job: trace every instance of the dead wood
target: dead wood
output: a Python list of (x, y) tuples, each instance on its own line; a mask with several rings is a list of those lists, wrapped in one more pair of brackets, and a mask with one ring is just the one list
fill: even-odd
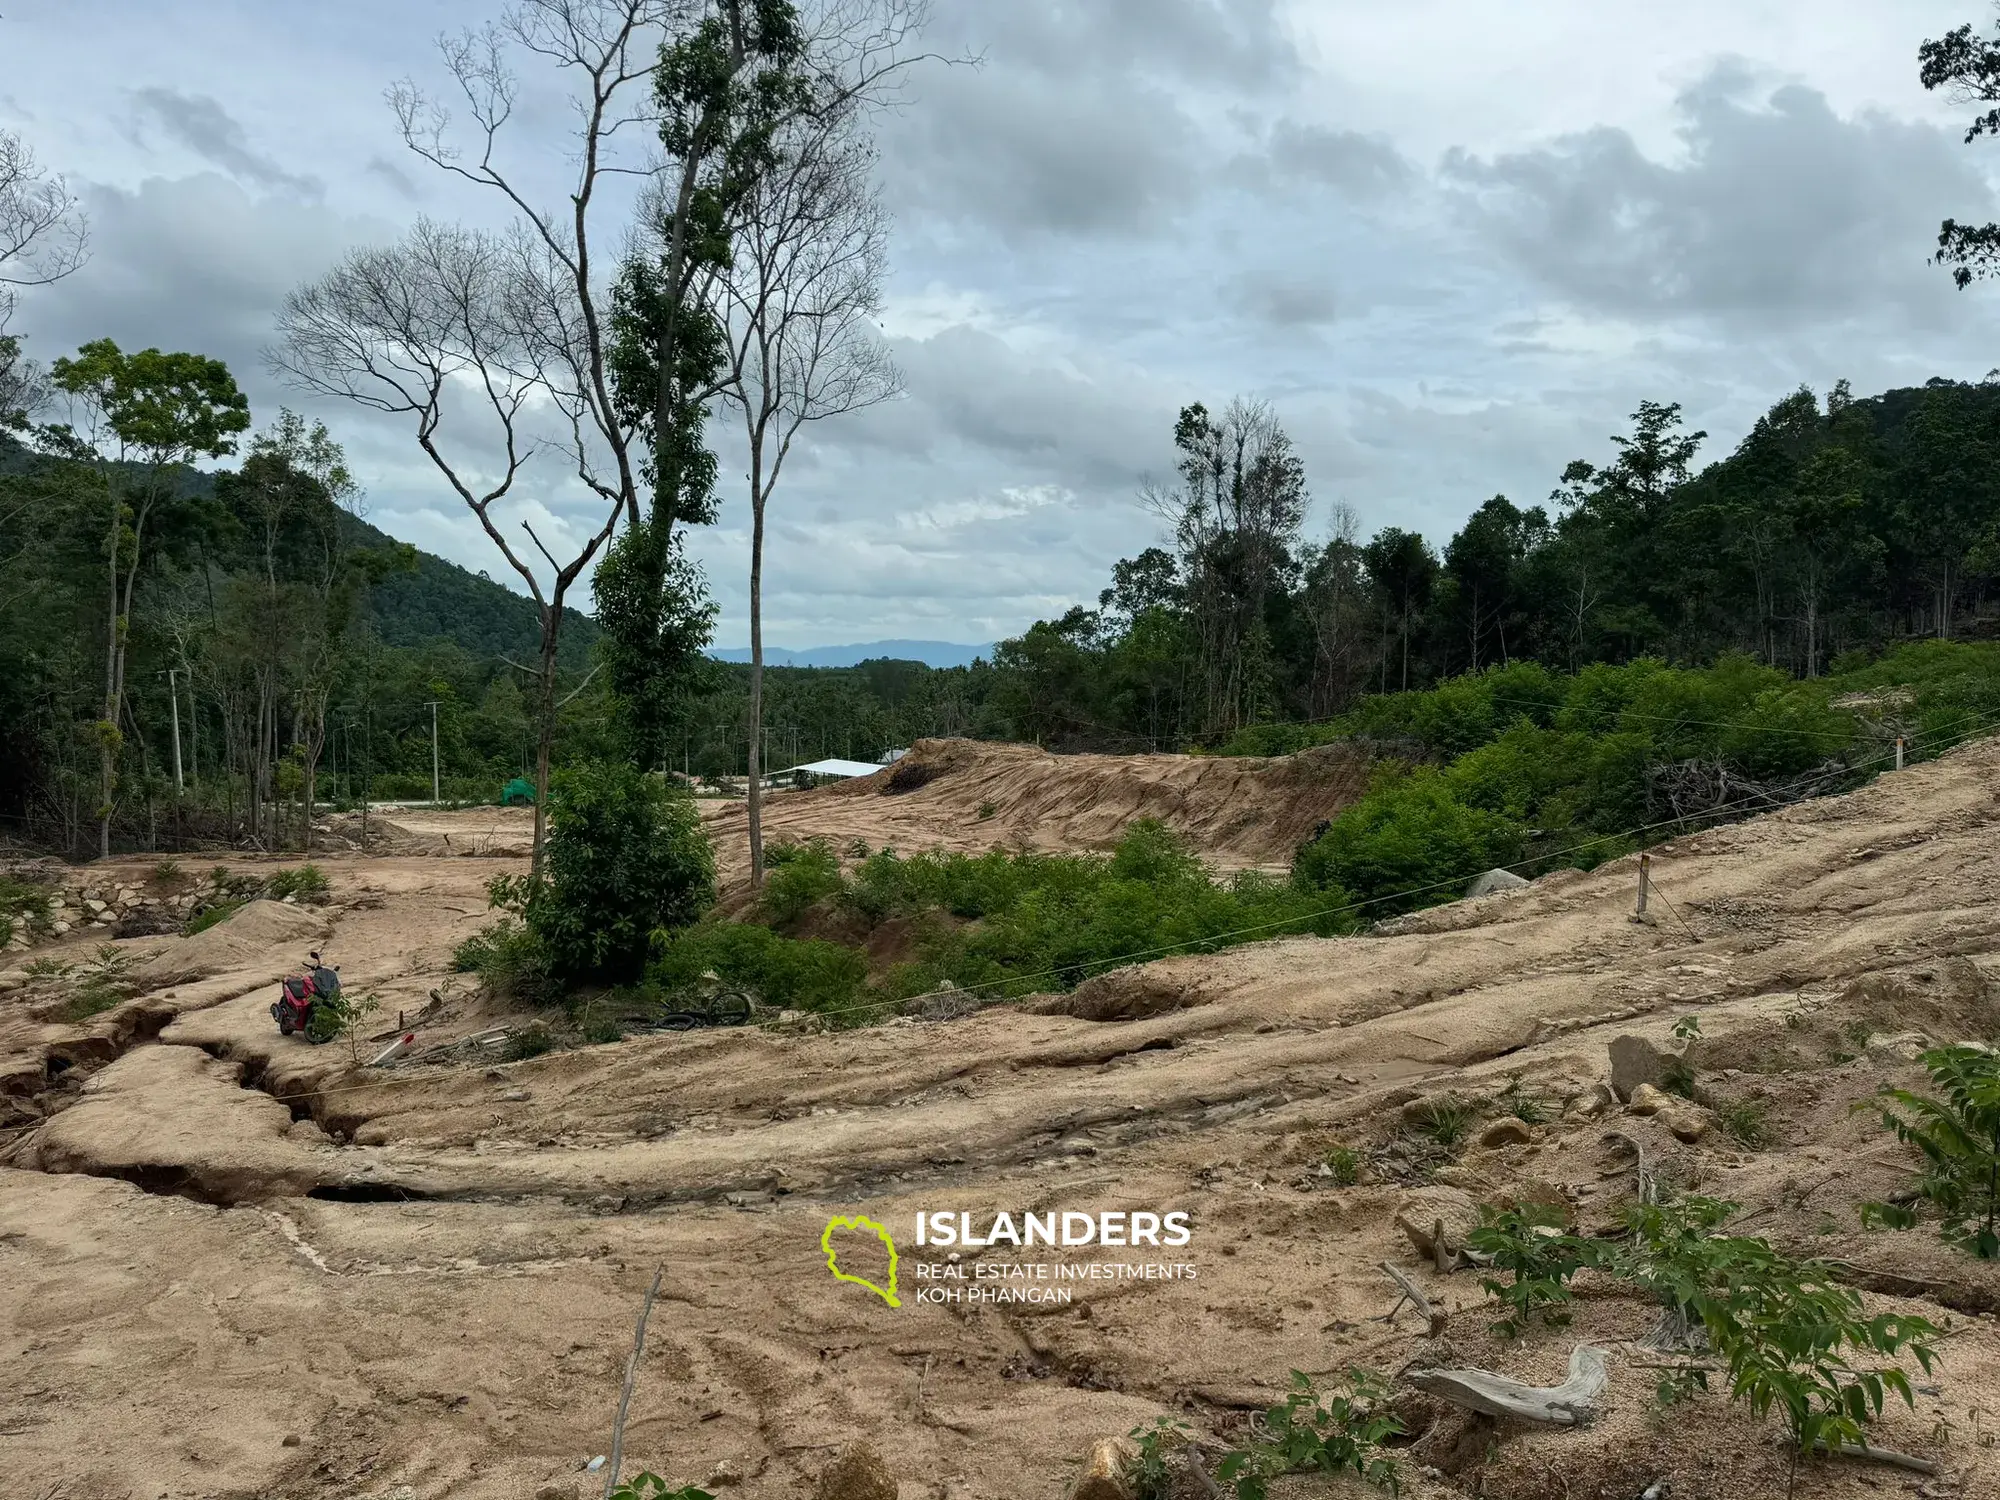
[(1405, 1380), (1414, 1387), (1450, 1403), (1486, 1415), (1554, 1425), (1575, 1426), (1588, 1421), (1595, 1413), (1597, 1403), (1608, 1382), (1608, 1369), (1604, 1353), (1599, 1347), (1586, 1343), (1575, 1346), (1570, 1357), (1568, 1379), (1555, 1387), (1534, 1387), (1495, 1372), (1477, 1369), (1415, 1370), (1406, 1373)]
[(1400, 1289), (1402, 1294), (1383, 1317), (1383, 1321), (1391, 1323), (1406, 1301), (1427, 1321), (1429, 1337), (1437, 1337), (1442, 1331), (1448, 1316), (1445, 1310), (1434, 1305), (1423, 1291), (1403, 1273), (1388, 1262), (1382, 1262), (1379, 1267)]

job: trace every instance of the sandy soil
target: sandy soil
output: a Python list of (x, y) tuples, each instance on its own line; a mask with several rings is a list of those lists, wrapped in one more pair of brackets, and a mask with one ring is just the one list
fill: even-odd
[[(1947, 1251), (1929, 1234), (1861, 1234), (1856, 1205), (1908, 1183), (1910, 1159), (1853, 1104), (1887, 1081), (1916, 1082), (1915, 1041), (2000, 1032), (2000, 742), (1984, 742), (1846, 796), (1681, 841), (1654, 854), (1661, 923), (1631, 922), (1632, 861), (1407, 918), (1365, 938), (1286, 941), (1115, 972), (1058, 1001), (814, 1037), (753, 1031), (648, 1037), (512, 1063), (443, 1062), (367, 1071), (343, 1048), (280, 1039), (266, 1012), (273, 980), (320, 931), (349, 988), (370, 988), (433, 1044), (493, 1024), (494, 1013), (447, 971), (450, 946), (484, 922), (483, 881), (518, 857), (328, 856), (333, 899), (318, 911), (244, 912), (200, 939), (132, 939), (159, 985), (102, 1016), (66, 1023), (60, 983), (0, 977), (0, 1469), (12, 1492), (41, 1496), (509, 1497), (598, 1490), (578, 1469), (606, 1448), (633, 1319), (655, 1267), (665, 1267), (627, 1435), (628, 1460), (744, 1497), (809, 1496), (835, 1454), (865, 1438), (898, 1476), (900, 1500), (1058, 1500), (1096, 1439), (1170, 1413), (1225, 1446), (1297, 1370), (1473, 1364), (1553, 1383), (1578, 1338), (1612, 1350), (1604, 1417), (1585, 1431), (1497, 1426), (1407, 1394), (1406, 1495), (1630, 1499), (1665, 1478), (1676, 1500), (1784, 1494), (1777, 1429), (1712, 1396), (1667, 1416), (1652, 1409), (1651, 1309), (1610, 1284), (1583, 1283), (1573, 1326), (1503, 1343), (1474, 1273), (1439, 1274), (1395, 1226), (1396, 1215), (1534, 1195), (1604, 1228), (1634, 1181), (1627, 1136), (1666, 1180), (1742, 1202), (1746, 1231), (1841, 1261), (1875, 1306), (1946, 1322), (1943, 1365), (1878, 1439), (1942, 1463), (1939, 1479), (1838, 1461), (1806, 1465), (1800, 1495), (2000, 1495), (2000, 1268)], [(1187, 1212), (1194, 1236), (1185, 1250), (971, 1250), (955, 1269), (1169, 1263), (1193, 1277), (1071, 1279), (1068, 1303), (929, 1303), (918, 1291), (1022, 1283), (944, 1279), (946, 1252), (913, 1243), (917, 1213)], [(978, 837), (949, 818), (984, 799), (1011, 808), (1005, 837), (1101, 844), (1116, 813), (1036, 822), (1032, 751), (895, 796), (857, 785), (776, 801), (789, 829), (838, 837)], [(1612, 1037), (1653, 1038), (1699, 1015), (1698, 1073), (1715, 1104), (1761, 1108), (1775, 1139), (1753, 1150), (1712, 1127), (1695, 1144), (1598, 1100)], [(1101, 799), (1130, 817), (1175, 795), (1217, 856), (1274, 854), (1306, 816), (1275, 794), (1240, 832), (1177, 779), (1215, 774), (1179, 761)], [(1544, 1101), (1526, 1142), (1435, 1153), (1404, 1126), (1426, 1097), (1449, 1091), (1497, 1119), (1508, 1086)], [(831, 1218), (862, 1214), (891, 1227), (899, 1250), (900, 1307), (828, 1274), (820, 1239)], [(1407, 1314), (1390, 1324), (1389, 1259), (1451, 1311), (1437, 1340)], [(888, 1266), (873, 1236), (841, 1237), (841, 1266), (881, 1282)], [(1371, 1163), (1362, 1184), (1337, 1188), (1319, 1164), (1339, 1144)]]
[[(826, 837), (843, 852), (857, 840), (875, 848), (893, 846), (905, 853), (934, 847), (975, 852), (997, 847), (1065, 850), (1109, 848), (1132, 820), (1154, 817), (1176, 830), (1216, 868), (1287, 868), (1298, 845), (1365, 792), (1370, 760), (1348, 746), (1327, 746), (1288, 757), (1054, 755), (1031, 746), (945, 739), (918, 741), (898, 764), (868, 777), (804, 792), (775, 793), (765, 803), (765, 838), (773, 840)], [(705, 812), (724, 880), (738, 879), (747, 867), (747, 811), (733, 800)]]

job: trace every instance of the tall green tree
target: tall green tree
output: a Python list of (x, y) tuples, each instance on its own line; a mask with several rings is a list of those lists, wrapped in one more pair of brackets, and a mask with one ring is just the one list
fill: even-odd
[(250, 425), (248, 402), (223, 362), (197, 355), (148, 349), (128, 355), (108, 338), (83, 345), (75, 357), (57, 359), (51, 368), (51, 382), (68, 399), (71, 421), (46, 430), (49, 444), (67, 457), (94, 467), (102, 486), (105, 510), (105, 637), (103, 715), (95, 727), (100, 762), (99, 854), (110, 856), (133, 595), (146, 560), (148, 519), (177, 499), (178, 470), (202, 458), (216, 458), (234, 452), (236, 436)]

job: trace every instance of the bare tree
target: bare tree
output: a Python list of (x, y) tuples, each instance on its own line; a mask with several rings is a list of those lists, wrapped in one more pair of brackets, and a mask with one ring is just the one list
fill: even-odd
[(21, 356), (18, 341), (6, 333), (21, 288), (51, 284), (76, 271), (88, 257), (87, 225), (78, 201), (63, 178), (46, 172), (18, 133), (0, 130), (0, 426), (21, 421), (46, 399), (48, 387), (39, 370)]
[(279, 317), (280, 344), (269, 356), (275, 368), (304, 387), (414, 420), (416, 441), (534, 598), (540, 619), (536, 856), (539, 865), (554, 722), (557, 651), (566, 599), (620, 516), (618, 498), (604, 495), (593, 526), (566, 560), (560, 563), (526, 520), (519, 524), (528, 545), (515, 542), (496, 515), (539, 448), (535, 418), (565, 407), (561, 376), (548, 368), (549, 333), (535, 315), (554, 300), (520, 237), (505, 238), (424, 219), (398, 247), (353, 251), (322, 279), (290, 293)]
[(748, 482), (752, 521), (750, 573), (751, 680), (749, 702), (748, 811), (752, 886), (762, 880), (761, 785), (763, 654), (761, 607), (767, 507), (796, 438), (805, 424), (862, 409), (898, 395), (901, 381), (874, 324), (880, 307), (888, 222), (873, 179), (876, 153), (859, 130), (857, 112), (845, 107), (800, 125), (783, 144), (777, 169), (766, 175), (747, 200), (733, 263), (720, 276), (720, 296), (729, 338), (729, 395), (742, 414), (749, 461)]
[[(640, 243), (664, 256), (665, 286), (686, 286), (691, 208), (720, 143), (706, 115), (690, 121), (683, 152), (663, 158), (660, 62), (669, 46), (718, 23), (740, 43), (746, 0), (522, 0), (484, 28), (441, 38), (439, 48), (458, 97), (451, 105), (404, 79), (387, 93), (407, 148), (433, 166), (498, 196), (509, 222), (493, 234), (423, 223), (395, 250), (359, 252), (287, 301), (273, 365), (306, 387), (414, 418), (417, 441), (535, 598), (542, 620), (534, 869), (541, 869), (550, 749), (557, 712), (557, 654), (564, 601), (622, 520), (635, 527), (643, 518), (642, 489), (659, 484), (657, 407), (621, 368), (614, 295), (620, 268), (603, 243), (636, 195), (616, 188), (630, 178), (644, 199), (677, 205), (673, 216), (652, 215)], [(879, 98), (913, 58), (906, 47), (923, 0), (819, 0), (804, 31), (804, 56), (824, 86), (805, 92), (793, 114), (830, 97)], [(594, 504), (563, 559), (523, 521), (531, 552), (509, 539), (496, 515), (525, 466), (543, 449), (561, 453)], [(513, 59), (523, 55), (557, 72), (568, 85), (573, 114), (565, 147), (566, 192), (545, 199), (538, 188), (548, 162), (515, 161), (501, 148), (522, 94)], [(661, 372), (677, 368), (672, 319), (652, 333)], [(727, 82), (750, 64), (736, 45)], [(698, 402), (718, 393), (712, 388), (673, 395)]]

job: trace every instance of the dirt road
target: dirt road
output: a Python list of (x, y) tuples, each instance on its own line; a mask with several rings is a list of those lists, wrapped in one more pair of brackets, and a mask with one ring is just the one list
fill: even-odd
[[(1060, 1000), (809, 1038), (753, 1031), (636, 1039), (513, 1063), (457, 1062), (370, 1073), (341, 1051), (279, 1038), (266, 1013), (272, 980), (320, 932), (348, 982), (412, 1017), (441, 993), (425, 1042), (473, 1032), (495, 1016), (448, 973), (449, 948), (484, 922), (483, 880), (519, 858), (333, 857), (328, 907), (239, 913), (240, 940), (133, 939), (162, 983), (111, 1013), (67, 1025), (41, 988), (0, 977), (0, 1081), (27, 1118), (0, 1142), (0, 1472), (14, 1492), (93, 1496), (492, 1497), (596, 1491), (635, 1311), (656, 1265), (666, 1267), (626, 1441), (629, 1456), (669, 1477), (748, 1497), (808, 1496), (834, 1455), (864, 1439), (882, 1453), (905, 1499), (1058, 1500), (1094, 1440), (1171, 1413), (1225, 1446), (1297, 1370), (1473, 1364), (1553, 1383), (1578, 1338), (1612, 1348), (1608, 1410), (1588, 1431), (1503, 1427), (1406, 1395), (1405, 1494), (1632, 1497), (1664, 1477), (1677, 1497), (1783, 1494), (1775, 1429), (1710, 1396), (1692, 1419), (1657, 1420), (1641, 1337), (1655, 1310), (1587, 1277), (1572, 1326), (1503, 1342), (1474, 1273), (1438, 1274), (1394, 1223), (1524, 1195), (1564, 1204), (1584, 1227), (1608, 1228), (1633, 1181), (1627, 1138), (1666, 1180), (1743, 1203), (1748, 1231), (1843, 1260), (1877, 1304), (1951, 1321), (1941, 1372), (1881, 1425), (1878, 1441), (1942, 1461), (1947, 1495), (2000, 1494), (2000, 1456), (1982, 1441), (2000, 1419), (2000, 1270), (1944, 1249), (1931, 1234), (1861, 1235), (1856, 1206), (1908, 1182), (1909, 1157), (1852, 1105), (1887, 1079), (1915, 1083), (1918, 1040), (2000, 1033), (2000, 743), (1984, 742), (1858, 791), (1656, 850), (1663, 922), (1632, 922), (1632, 861), (1419, 915), (1366, 938), (1284, 941), (1115, 972)], [(773, 803), (789, 830), (847, 836), (846, 820), (894, 802), (913, 831), (1012, 796), (1005, 832), (1094, 844), (1117, 823), (1047, 819), (1023, 753), (944, 799), (950, 773), (895, 799), (848, 787)], [(999, 1213), (1188, 1214), (1186, 1247), (943, 1250), (914, 1243), (917, 1214), (947, 1212), (984, 1228)], [(1679, 1140), (1673, 1115), (1630, 1117), (1597, 1094), (1614, 1036), (1667, 1043), (1685, 1015), (1700, 1019), (1698, 1070), (1715, 1112)], [(862, 1214), (895, 1236), (900, 1307), (826, 1269), (828, 1221)], [(1846, 1499), (1926, 1482), (1892, 1470), (1811, 1463), (1799, 1493)], [(1450, 1312), (1437, 1341), (1409, 1317), (1380, 1321), (1394, 1295), (1378, 1261), (1405, 1268)], [(1408, 1125), (1447, 1092), (1474, 1112), (1464, 1138), (1445, 1148)], [(887, 1284), (886, 1256), (870, 1232), (834, 1230), (841, 1269)], [(1261, 857), (1297, 830), (1227, 833), (1211, 822), (1209, 848)], [(1770, 1140), (1747, 1146), (1721, 1128), (1733, 1105), (1760, 1113)], [(1337, 1146), (1357, 1152), (1365, 1180), (1344, 1187), (1323, 1163)], [(1131, 817), (1166, 793), (1131, 793), (1115, 804)]]

